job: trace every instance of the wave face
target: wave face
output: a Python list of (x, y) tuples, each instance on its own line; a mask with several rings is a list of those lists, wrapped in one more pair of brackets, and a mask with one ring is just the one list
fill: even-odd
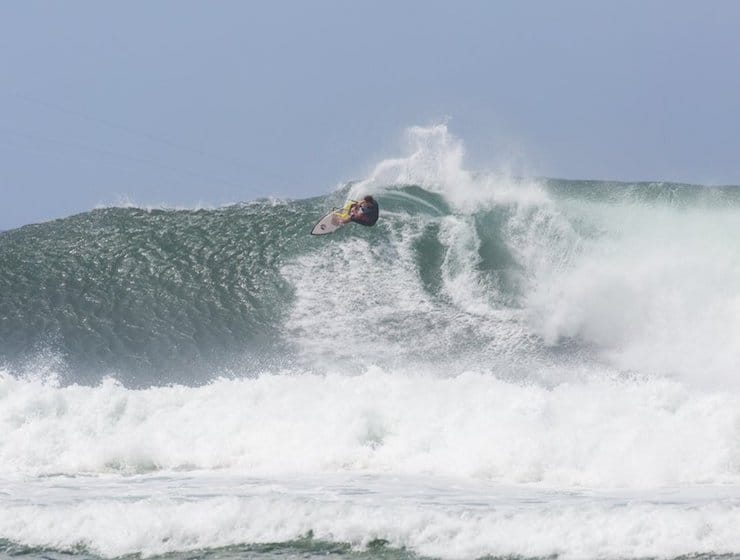
[[(325, 196), (295, 201), (262, 201), (209, 210), (109, 208), (0, 233), (0, 477), (27, 476), (61, 494), (67, 486), (44, 482), (58, 476), (122, 477), (122, 491), (101, 486), (100, 495), (81, 506), (71, 496), (46, 505), (12, 501), (16, 517), (0, 518), (0, 540), (61, 551), (82, 543), (93, 555), (112, 556), (271, 542), (293, 542), (306, 535), (361, 546), (377, 539), (414, 552), (449, 558), (501, 555), (584, 557), (674, 556), (693, 553), (739, 553), (736, 531), (740, 500), (685, 489), (740, 486), (740, 247), (740, 191), (663, 183), (635, 184), (514, 178), (502, 173), (475, 173), (465, 170), (463, 145), (442, 126), (410, 129), (406, 155), (379, 163), (370, 177)], [(121, 526), (91, 528), (59, 521), (116, 509), (131, 522), (130, 534), (154, 506), (126, 496), (125, 481), (166, 472), (168, 489), (225, 472), (235, 476), (305, 481), (301, 488), (236, 495), (246, 482), (208, 496), (225, 520), (202, 533), (182, 514), (198, 496), (186, 494), (154, 505), (167, 513), (170, 525), (149, 528), (145, 539), (121, 540)], [(367, 193), (377, 196), (382, 218), (373, 229), (351, 224), (330, 237), (307, 234), (326, 209)], [(554, 490), (553, 494), (506, 498), (486, 496), (491, 484)], [(420, 490), (400, 506), (396, 487), (382, 476), (409, 477)], [(670, 487), (691, 495), (651, 500), (620, 492)], [(439, 488), (448, 478), (478, 486), (463, 497)], [(584, 488), (618, 489), (606, 499), (577, 493)], [(270, 525), (237, 521), (253, 510)], [(368, 475), (379, 476), (381, 490), (367, 490)], [(373, 519), (372, 530), (342, 519)], [(525, 529), (532, 524), (548, 529), (535, 537)], [(377, 503), (358, 500), (364, 495), (385, 496)], [(563, 490), (577, 497), (563, 506)], [(601, 530), (614, 521), (613, 534)]]

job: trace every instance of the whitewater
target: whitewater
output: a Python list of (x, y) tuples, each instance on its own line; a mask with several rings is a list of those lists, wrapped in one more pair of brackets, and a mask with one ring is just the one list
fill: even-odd
[[(524, 178), (503, 172), (468, 170), (462, 141), (441, 125), (408, 129), (404, 153), (378, 163), (367, 178), (306, 200), (264, 200), (211, 209), (111, 207), (0, 233), (0, 557), (106, 559), (123, 557), (202, 558), (420, 558), (465, 559), (492, 557), (628, 558), (729, 557), (740, 555), (740, 271), (740, 191), (733, 187)], [(349, 225), (330, 237), (311, 237), (310, 227), (327, 209), (368, 193), (379, 199), (382, 217), (374, 229)]]

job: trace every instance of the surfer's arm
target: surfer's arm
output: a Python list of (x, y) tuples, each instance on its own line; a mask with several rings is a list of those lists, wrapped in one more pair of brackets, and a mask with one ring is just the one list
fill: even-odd
[(356, 205), (357, 203), (354, 201), (350, 201), (344, 208), (342, 213), (338, 214), (340, 219), (341, 223), (345, 224), (351, 222), (354, 216)]

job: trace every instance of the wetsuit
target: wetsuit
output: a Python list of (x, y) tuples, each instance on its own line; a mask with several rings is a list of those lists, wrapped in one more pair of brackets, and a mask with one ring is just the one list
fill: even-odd
[(373, 226), (377, 222), (379, 215), (379, 207), (378, 207), (377, 201), (371, 204), (363, 204), (358, 206), (359, 214), (351, 216), (351, 221), (366, 226)]

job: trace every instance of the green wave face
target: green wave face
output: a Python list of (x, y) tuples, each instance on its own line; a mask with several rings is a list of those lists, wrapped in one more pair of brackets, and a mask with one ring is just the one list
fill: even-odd
[[(497, 369), (504, 362), (509, 375), (525, 375), (533, 362), (575, 361), (629, 342), (634, 310), (655, 304), (663, 277), (684, 306), (681, 284), (671, 284), (672, 260), (661, 271), (648, 266), (670, 246), (701, 265), (704, 253), (722, 238), (735, 247), (733, 228), (740, 212), (736, 190), (665, 184), (623, 184), (550, 180), (541, 183), (534, 199), (518, 192), (462, 208), (432, 190), (414, 186), (386, 186), (378, 192), (382, 219), (374, 229), (351, 225), (330, 236), (309, 236), (310, 227), (329, 208), (340, 205), (351, 193), (351, 185), (329, 196), (286, 202), (265, 201), (210, 210), (144, 210), (136, 208), (107, 208), (0, 234), (0, 362), (16, 373), (38, 368), (39, 361), (53, 366), (67, 382), (94, 382), (110, 374), (135, 387), (166, 383), (201, 383), (220, 375), (252, 375), (275, 370), (354, 371), (379, 363), (403, 367), (421, 363), (450, 373), (468, 368)], [(729, 290), (736, 274), (734, 269), (713, 290)], [(659, 323), (671, 308), (652, 309)], [(603, 271), (621, 265), (611, 276)]]
[(2, 319), (0, 326), (1, 351), (4, 360), (18, 366), (40, 354), (57, 355), (71, 369), (88, 377), (116, 373), (139, 379), (156, 373), (166, 380), (217, 367), (244, 356), (262, 357), (280, 351), (279, 324), (291, 300), (290, 287), (279, 274), (280, 264), (300, 249), (306, 229), (320, 205), (308, 201), (300, 203), (274, 204), (264, 203), (213, 210), (187, 211), (147, 211), (125, 207), (98, 210), (56, 221), (22, 228), (0, 236), (0, 279)]

